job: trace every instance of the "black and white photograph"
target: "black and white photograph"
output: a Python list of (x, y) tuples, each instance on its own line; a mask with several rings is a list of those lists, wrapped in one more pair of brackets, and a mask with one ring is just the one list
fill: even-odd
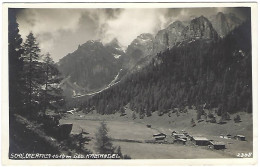
[(255, 110), (254, 91), (257, 87), (254, 82), (254, 56), (256, 47), (253, 42), (257, 30), (253, 31), (255, 3), (218, 4), (195, 6), (184, 4), (175, 7), (176, 3), (160, 3), (112, 4), (104, 5), (83, 3), (76, 7), (67, 4), (61, 8), (56, 4), (42, 7), (38, 4), (6, 3), (6, 43), (7, 75), (7, 110), (1, 111), (7, 114), (7, 156), (8, 162), (39, 160), (51, 161), (80, 160), (90, 161), (97, 160), (143, 160), (166, 159), (175, 160), (208, 159), (233, 160), (240, 159), (255, 160), (255, 142), (257, 142)]

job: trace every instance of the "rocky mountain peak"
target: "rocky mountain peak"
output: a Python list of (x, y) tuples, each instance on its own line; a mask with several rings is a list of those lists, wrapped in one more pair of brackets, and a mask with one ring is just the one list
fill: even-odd
[(167, 27), (168, 28), (159, 31), (155, 37), (154, 49), (153, 53), (156, 54), (162, 51), (175, 45), (179, 42), (183, 41), (183, 29), (185, 28), (184, 24), (180, 21), (176, 21), (172, 23)]
[(216, 30), (220, 37), (224, 37), (231, 31), (236, 27), (237, 27), (242, 24), (242, 20), (237, 17), (236, 16), (235, 14), (231, 13), (227, 14), (220, 12), (216, 14), (218, 15), (214, 15), (209, 18), (215, 30)]
[(118, 38), (115, 38), (110, 42), (105, 45), (106, 49), (107, 47), (108, 52), (113, 53), (111, 54), (115, 57), (114, 58), (118, 59), (125, 55), (124, 51), (121, 45), (117, 39)]
[(144, 39), (153, 39), (153, 35), (150, 33), (143, 33), (141, 34), (137, 37)]
[(99, 49), (104, 47), (100, 40), (90, 40), (85, 43), (81, 45), (79, 45), (78, 50), (84, 49), (88, 50), (89, 49), (93, 49), (91, 50), (95, 49)]
[(141, 34), (138, 36), (137, 37), (132, 43), (137, 44), (141, 44), (142, 46), (143, 43), (147, 43), (148, 44), (154, 40), (154, 38), (152, 34), (148, 33), (144, 33), (142, 34)]
[(178, 20), (174, 22), (169, 25), (166, 29), (171, 30), (169, 29), (178, 28), (183, 28), (184, 25), (183, 24), (181, 21)]
[(218, 12), (216, 16), (219, 17), (225, 17), (224, 13), (222, 12)]
[(106, 46), (111, 46), (119, 48), (120, 46), (119, 42), (117, 38), (112, 39), (108, 44), (107, 42)]
[(192, 27), (196, 26), (201, 29), (204, 28), (212, 28), (212, 24), (211, 23), (207, 18), (202, 15), (200, 17), (194, 18), (195, 19), (191, 20), (190, 27)]
[(136, 39), (134, 39), (128, 47), (126, 51), (126, 53), (127, 57), (124, 59), (124, 63), (126, 68), (132, 68), (136, 63), (137, 62), (142, 58), (143, 58), (148, 55), (151, 55), (153, 51), (154, 38), (152, 34), (148, 33), (143, 33), (136, 37)]
[(214, 28), (213, 27), (211, 23), (206, 17), (202, 16), (199, 17), (192, 20), (191, 21), (191, 22), (185, 35), (186, 39), (190, 40), (193, 39), (206, 39), (215, 40), (219, 38), (218, 34)]
[(79, 45), (78, 49), (64, 57), (59, 61), (59, 69), (62, 73), (67, 79), (64, 89), (66, 89), (66, 96), (70, 97), (74, 95), (78, 95), (93, 91), (98, 90), (108, 85), (114, 78), (117, 74), (121, 67), (120, 61), (116, 60), (124, 53), (110, 47), (105, 46), (98, 40), (90, 40), (85, 43), (81, 45)]
[(141, 35), (137, 36), (136, 40), (135, 38), (128, 47), (128, 48), (131, 47), (129, 48), (134, 47), (142, 47), (138, 49), (140, 49), (146, 46), (151, 44), (153, 42), (154, 38), (152, 34), (148, 33), (142, 33), (144, 34), (139, 34)]

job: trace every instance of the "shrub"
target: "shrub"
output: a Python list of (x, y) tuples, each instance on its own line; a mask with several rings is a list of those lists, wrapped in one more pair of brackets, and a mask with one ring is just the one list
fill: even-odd
[(143, 114), (145, 113), (140, 112), (139, 114), (139, 118), (142, 119), (143, 119), (145, 115)]
[(234, 122), (237, 123), (241, 122), (241, 119), (239, 115), (238, 114), (235, 118), (234, 116)]
[(216, 111), (216, 114), (219, 116), (221, 116), (224, 109), (223, 110), (223, 105), (221, 103)]
[(201, 112), (197, 112), (197, 120), (200, 120), (201, 118)]
[(133, 112), (132, 116), (133, 120), (137, 118), (135, 112)]
[(126, 115), (125, 112), (125, 111), (124, 107), (121, 107), (120, 110), (120, 116), (122, 116)]
[(180, 115), (178, 111), (176, 113), (177, 118), (178, 117), (180, 116)]
[(223, 113), (221, 116), (222, 120), (230, 120), (230, 115), (227, 113)]
[(197, 126), (196, 125), (194, 119), (192, 117), (191, 122), (191, 127)]
[(171, 113), (169, 111), (168, 116), (169, 117), (171, 117)]
[(152, 116), (152, 112), (149, 110), (146, 111), (146, 116), (148, 117)]
[(173, 109), (172, 113), (175, 113), (179, 111), (177, 109)]
[(208, 117), (210, 119), (214, 118), (214, 116), (211, 112), (210, 114), (209, 112)]
[(216, 123), (216, 119), (217, 118), (213, 117), (210, 119), (210, 123)]

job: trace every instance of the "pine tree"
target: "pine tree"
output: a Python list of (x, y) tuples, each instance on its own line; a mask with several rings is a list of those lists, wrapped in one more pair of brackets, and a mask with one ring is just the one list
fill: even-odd
[(120, 109), (120, 116), (124, 116), (125, 114), (125, 110), (123, 106), (121, 106)]
[(150, 109), (147, 109), (146, 112), (146, 116), (148, 117), (152, 116), (152, 113)]
[(23, 61), (22, 56), (23, 51), (21, 46), (22, 42), (22, 39), (19, 33), (19, 26), (16, 20), (16, 9), (9, 9), (8, 12), (8, 17), (9, 15), (8, 22), (8, 41), (9, 61), (9, 104), (10, 112), (14, 112), (12, 111), (18, 112), (17, 109), (22, 109), (23, 103), (23, 101), (22, 92), (24, 88), (23, 85), (24, 85), (22, 79)]
[(235, 118), (234, 116), (234, 122), (237, 123), (241, 122), (241, 119), (239, 115), (238, 114)]
[(192, 127), (196, 126), (194, 119), (192, 117), (191, 121), (191, 125)]
[(121, 151), (121, 147), (119, 146), (118, 146), (115, 151), (116, 155), (117, 153), (119, 157), (120, 155), (120, 158), (123, 158), (123, 155)]
[(132, 116), (133, 120), (137, 118), (135, 112), (133, 112)]
[(206, 113), (205, 112), (204, 117), (207, 123), (208, 119), (208, 114)]
[(39, 44), (36, 42), (36, 38), (34, 36), (32, 32), (30, 32), (23, 46), (24, 51), (23, 55), (24, 61), (24, 67), (23, 74), (25, 78), (26, 90), (24, 97), (26, 98), (26, 102), (25, 102), (27, 109), (29, 112), (36, 108), (37, 105), (38, 107), (39, 102), (40, 90), (43, 83), (43, 80), (41, 68), (40, 57), (41, 57), (40, 52)]
[(177, 118), (178, 117), (180, 116), (180, 115), (178, 110), (176, 113)]
[(139, 111), (139, 117), (140, 119), (144, 119), (145, 114), (142, 110), (140, 113)]
[(200, 110), (198, 110), (197, 113), (197, 120), (200, 120), (201, 118), (201, 114), (202, 114)]
[(47, 53), (44, 58), (43, 61), (44, 82), (43, 97), (43, 110), (46, 111), (46, 109), (52, 109), (56, 110), (56, 109), (61, 107), (61, 105), (63, 105), (64, 100), (62, 96), (62, 90), (59, 85), (62, 79), (60, 73), (57, 68), (49, 53)]
[(111, 154), (115, 151), (114, 150), (111, 140), (108, 136), (108, 131), (107, 126), (105, 122), (101, 122), (101, 125), (96, 134), (96, 139), (95, 148), (98, 153), (103, 154)]

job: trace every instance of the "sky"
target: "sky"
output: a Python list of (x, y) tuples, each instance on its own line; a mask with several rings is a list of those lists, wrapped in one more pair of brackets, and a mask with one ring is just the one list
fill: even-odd
[(101, 40), (104, 44), (109, 42), (115, 38), (117, 38), (121, 45), (126, 48), (136, 37), (142, 33), (151, 33), (155, 35), (158, 31), (166, 27), (171, 23), (177, 20), (183, 21), (198, 16), (202, 15), (206, 17), (217, 14), (218, 12), (229, 13), (233, 13), (242, 19), (245, 19), (249, 17), (248, 9), (244, 8), (167, 8), (153, 8), (155, 9), (148, 8), (144, 9), (136, 8), (120, 8), (114, 9), (110, 8), (104, 9), (49, 9), (43, 8), (41, 9), (27, 8), (25, 9), (19, 9), (17, 15), (17, 19), (21, 36), (25, 40), (29, 32), (33, 32), (39, 44), (43, 54), (50, 53), (55, 62), (57, 62), (63, 57), (77, 49), (78, 45), (82, 44), (89, 40)]

